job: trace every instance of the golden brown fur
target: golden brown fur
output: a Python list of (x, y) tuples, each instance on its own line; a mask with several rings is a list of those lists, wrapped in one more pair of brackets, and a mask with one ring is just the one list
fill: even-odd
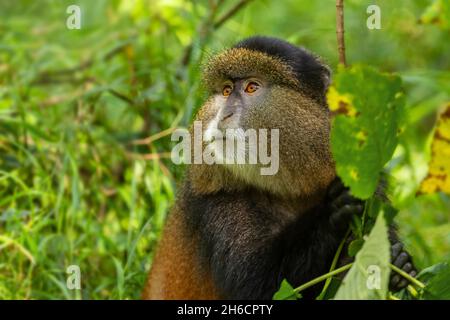
[[(271, 299), (284, 278), (295, 287), (327, 272), (353, 215), (362, 213), (362, 203), (351, 196), (338, 179), (329, 185), (336, 175), (329, 144), (330, 120), (324, 94), (329, 82), (329, 69), (310, 53), (281, 40), (263, 37), (251, 37), (211, 59), (205, 68), (203, 82), (211, 93), (195, 119), (202, 122), (204, 132), (210, 122), (212, 127), (220, 121), (238, 115), (235, 125), (242, 129), (276, 129), (280, 130), (279, 153), (279, 171), (273, 176), (260, 175), (259, 165), (217, 165), (195, 164), (189, 166), (183, 186), (179, 190), (176, 203), (170, 214), (142, 295), (145, 299)], [(263, 99), (251, 99), (241, 93), (243, 85), (249, 77), (258, 79), (261, 83)], [(315, 298), (321, 289), (320, 283), (302, 292), (303, 298)], [(224, 80), (232, 83), (234, 97), (239, 96), (238, 101), (222, 94)], [(414, 276), (411, 263), (397, 266)], [(396, 256), (404, 258), (406, 253), (398, 250)], [(394, 233), (389, 237), (399, 246)], [(399, 284), (399, 289), (406, 286), (407, 282)]]
[[(225, 166), (201, 164), (197, 165), (190, 165), (186, 177), (192, 195), (213, 195), (219, 192), (231, 192), (247, 190), (250, 186), (269, 193), (260, 200), (281, 214), (285, 212), (287, 220), (291, 220), (303, 212), (322, 201), (327, 187), (335, 176), (334, 165), (329, 147), (329, 115), (326, 106), (320, 104), (304, 92), (291, 67), (280, 59), (263, 53), (242, 48), (235, 48), (226, 51), (209, 62), (205, 68), (204, 83), (214, 92), (213, 84), (225, 78), (252, 75), (262, 77), (271, 84), (269, 98), (242, 119), (243, 129), (276, 128), (280, 130), (280, 171), (274, 176), (262, 176), (257, 173), (258, 166), (251, 167), (231, 168)], [(188, 233), (183, 210), (180, 206), (184, 205), (179, 196), (176, 208), (172, 211), (166, 226), (143, 293), (143, 299), (214, 299), (220, 297), (208, 269), (200, 266), (201, 262), (197, 249), (196, 236)], [(211, 96), (199, 112), (196, 119), (202, 121), (204, 130), (215, 114), (214, 100)], [(237, 208), (234, 213), (237, 220), (245, 221), (245, 214)], [(283, 227), (285, 223), (280, 223), (278, 229)]]
[(211, 276), (199, 267), (196, 239), (189, 236), (186, 232), (186, 227), (183, 223), (184, 220), (180, 217), (183, 213), (175, 208), (171, 213), (166, 224), (165, 229), (154, 259), (152, 268), (149, 274), (142, 296), (143, 299), (171, 300), (208, 299), (217, 299), (219, 298), (212, 281)]

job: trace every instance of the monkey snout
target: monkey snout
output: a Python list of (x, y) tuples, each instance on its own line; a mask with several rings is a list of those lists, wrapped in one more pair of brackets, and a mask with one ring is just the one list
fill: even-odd
[(230, 112), (221, 118), (221, 119), (218, 124), (218, 129), (221, 130), (231, 129), (239, 127), (239, 121), (238, 119), (233, 112)]
[(230, 112), (228, 113), (222, 117), (221, 121), (225, 121), (226, 120), (232, 116), (233, 116), (234, 113), (232, 112)]

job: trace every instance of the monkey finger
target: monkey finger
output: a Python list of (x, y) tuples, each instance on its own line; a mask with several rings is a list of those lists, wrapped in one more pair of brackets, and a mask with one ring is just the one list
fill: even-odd
[(343, 207), (339, 209), (330, 216), (330, 220), (333, 225), (339, 225), (339, 226), (347, 224), (353, 214), (359, 214), (361, 213), (363, 209), (362, 205), (358, 204), (354, 205), (348, 205), (348, 204), (343, 206)]
[(397, 290), (396, 289), (398, 284), (401, 280), (401, 276), (397, 274), (393, 274), (395, 275), (391, 275), (390, 279), (389, 286), (392, 292), (393, 291), (399, 291)]
[(403, 269), (404, 264), (409, 261), (409, 256), (406, 252), (402, 251), (394, 261), (393, 264), (397, 267), (401, 269)]
[(391, 253), (392, 261), (394, 261), (398, 256), (402, 250), (403, 249), (403, 245), (400, 241), (397, 242), (391, 246)]
[[(391, 276), (389, 284), (389, 289), (394, 292), (400, 291), (400, 290), (405, 288), (410, 282), (409, 280), (403, 277), (396, 273), (395, 273)], [(418, 272), (414, 269), (411, 271), (407, 273), (412, 277), (416, 277), (417, 273)], [(408, 263), (404, 265), (409, 267), (406, 268), (412, 267), (410, 268), (415, 268), (409, 263)]]
[(340, 178), (337, 177), (331, 184), (328, 190), (328, 197), (331, 199), (335, 199), (344, 189), (345, 191), (345, 187), (340, 179)]
[(410, 282), (406, 279), (404, 278), (397, 284), (396, 288), (398, 291), (406, 287), (407, 287), (407, 286), (409, 283)]
[(409, 262), (407, 262), (407, 263), (403, 265), (402, 270), (406, 272), (406, 273), (410, 273), (413, 269), (413, 267), (411, 263)]
[(346, 204), (362, 204), (362, 201), (352, 196), (348, 190), (345, 191), (335, 199), (333, 200), (332, 205), (336, 207), (337, 208), (339, 208)]

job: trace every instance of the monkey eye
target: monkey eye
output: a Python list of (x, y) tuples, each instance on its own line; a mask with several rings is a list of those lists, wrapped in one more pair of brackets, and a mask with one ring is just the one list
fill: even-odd
[(244, 90), (247, 93), (252, 94), (258, 90), (260, 86), (258, 83), (254, 82), (249, 82), (246, 86)]
[(229, 85), (225, 85), (222, 90), (222, 92), (223, 96), (228, 97), (232, 92), (233, 88)]

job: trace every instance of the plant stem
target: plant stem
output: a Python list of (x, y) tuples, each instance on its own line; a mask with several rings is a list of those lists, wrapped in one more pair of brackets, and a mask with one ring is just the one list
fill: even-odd
[(343, 64), (342, 65), (346, 66), (345, 48), (344, 33), (344, 5), (343, 0), (336, 0), (336, 30), (338, 46), (339, 59), (339, 63)]
[(394, 265), (392, 264), (390, 264), (391, 269), (393, 270), (408, 280), (413, 284), (414, 284), (420, 288), (425, 288), (425, 284), (416, 279), (405, 272)]
[(298, 293), (299, 292), (325, 280), (330, 277), (334, 275), (338, 274), (347, 270), (350, 269), (353, 264), (354, 263), (349, 263), (349, 264), (322, 275), (298, 287), (293, 290)]
[(400, 300), (400, 299), (396, 297), (391, 293), (388, 294), (388, 299), (391, 300)]
[[(339, 246), (333, 259), (329, 272), (332, 272), (335, 268), (336, 266), (342, 250), (349, 235), (351, 230), (349, 227)], [(317, 299), (320, 300), (322, 299), (331, 282), (332, 277), (328, 277), (330, 278), (327, 278), (323, 288)]]
[(415, 298), (418, 298), (418, 294), (419, 295), (415, 288), (411, 285), (408, 285), (406, 289), (407, 289), (410, 294)]

